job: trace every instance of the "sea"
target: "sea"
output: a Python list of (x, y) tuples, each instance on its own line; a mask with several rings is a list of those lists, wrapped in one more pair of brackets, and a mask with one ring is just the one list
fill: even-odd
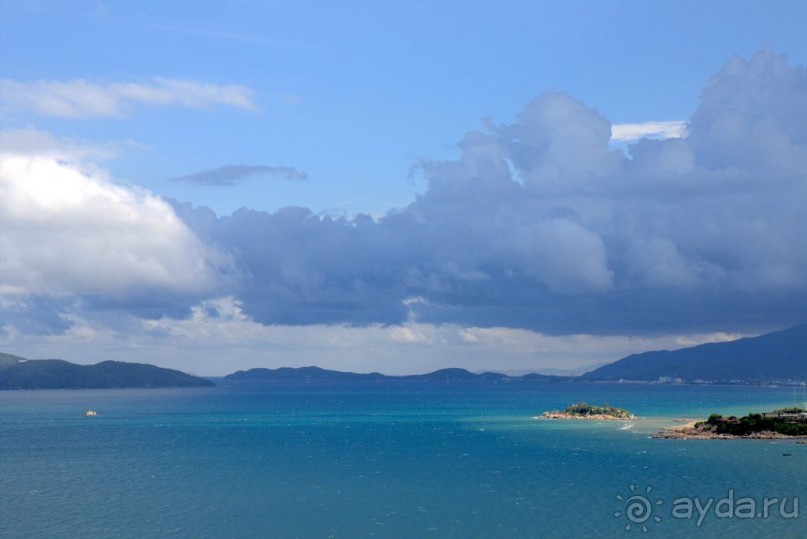
[[(231, 381), (219, 379), (213, 388), (14, 391), (0, 391), (0, 538), (527, 538), (638, 537), (807, 538), (807, 446), (791, 440), (668, 440), (651, 438), (660, 429), (687, 418), (704, 418), (713, 413), (741, 415), (791, 405), (804, 399), (789, 387), (593, 383), (384, 381), (380, 382)], [(543, 411), (560, 409), (579, 401), (625, 407), (640, 417), (631, 421), (565, 421), (537, 419)]]

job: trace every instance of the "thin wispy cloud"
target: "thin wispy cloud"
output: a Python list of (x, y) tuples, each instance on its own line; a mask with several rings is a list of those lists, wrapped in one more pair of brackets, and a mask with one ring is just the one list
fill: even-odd
[(156, 77), (150, 83), (134, 82), (100, 83), (77, 79), (67, 81), (45, 80), (22, 82), (9, 79), (0, 79), (0, 110), (6, 113), (19, 112), (28, 112), (43, 116), (66, 118), (115, 117), (123, 116), (139, 106), (165, 107), (170, 106), (201, 109), (223, 106), (256, 112), (260, 110), (254, 102), (254, 92), (249, 88), (239, 85), (220, 85), (196, 81)]
[(0, 131), (0, 154), (14, 154), (49, 158), (65, 162), (78, 163), (88, 160), (108, 160), (117, 157), (124, 148), (143, 148), (134, 141), (124, 141), (97, 143), (69, 138), (58, 137), (48, 132), (30, 128)]
[(611, 140), (615, 142), (624, 142), (638, 140), (643, 138), (660, 139), (682, 138), (687, 134), (687, 122), (683, 121), (650, 121), (652, 122), (614, 124), (611, 128)]
[(171, 181), (183, 181), (202, 185), (215, 186), (227, 186), (234, 185), (254, 176), (265, 175), (287, 180), (300, 181), (307, 180), (307, 174), (292, 167), (281, 166), (247, 165), (227, 165), (188, 175), (172, 178)]

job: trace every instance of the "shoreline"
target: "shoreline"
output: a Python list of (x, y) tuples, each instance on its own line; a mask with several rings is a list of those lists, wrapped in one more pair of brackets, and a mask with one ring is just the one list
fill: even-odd
[(651, 437), (655, 439), (710, 440), (716, 439), (727, 440), (789, 440), (800, 441), (800, 443), (807, 443), (807, 437), (803, 436), (792, 436), (771, 431), (766, 431), (756, 432), (746, 435), (719, 434), (715, 432), (707, 431), (696, 427), (696, 423), (702, 423), (702, 420), (682, 419), (676, 419), (675, 422), (682, 422), (685, 424), (666, 427)]

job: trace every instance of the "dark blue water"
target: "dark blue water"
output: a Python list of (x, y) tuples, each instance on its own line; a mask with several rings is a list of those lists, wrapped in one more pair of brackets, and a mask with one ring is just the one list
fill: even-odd
[[(793, 498), (799, 498), (807, 514), (807, 446), (792, 442), (654, 440), (649, 436), (678, 417), (704, 417), (712, 412), (742, 414), (794, 403), (791, 388), (593, 384), (424, 384), (419, 382), (342, 384), (251, 383), (200, 389), (0, 392), (0, 535), (4, 537), (592, 537), (807, 537), (807, 515), (793, 516)], [(579, 400), (627, 407), (645, 419), (632, 422), (561, 422), (532, 419), (544, 410), (561, 408)], [(721, 500), (731, 492), (733, 499), (750, 498), (759, 506), (752, 518), (716, 517), (712, 510), (701, 520), (671, 515), (675, 499)], [(638, 494), (653, 504), (647, 518), (626, 515), (626, 498)], [(783, 517), (778, 502), (761, 516), (763, 498), (787, 500)], [(90, 409), (99, 411), (97, 417), (83, 416)]]

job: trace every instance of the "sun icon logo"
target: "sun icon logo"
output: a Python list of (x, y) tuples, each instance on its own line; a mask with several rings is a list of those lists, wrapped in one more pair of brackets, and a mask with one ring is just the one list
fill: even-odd
[(623, 510), (614, 512), (614, 517), (619, 518), (624, 514), (628, 521), (625, 527), (625, 531), (630, 531), (634, 528), (641, 529), (644, 533), (648, 532), (648, 523), (652, 522), (661, 523), (661, 517), (653, 515), (654, 506), (658, 506), (662, 504), (664, 500), (659, 499), (653, 502), (650, 498), (650, 494), (653, 490), (651, 486), (646, 487), (644, 494), (637, 494), (637, 489), (636, 485), (631, 484), (630, 487), (631, 494), (624, 496), (620, 494), (616, 495), (616, 499), (623, 503)]

